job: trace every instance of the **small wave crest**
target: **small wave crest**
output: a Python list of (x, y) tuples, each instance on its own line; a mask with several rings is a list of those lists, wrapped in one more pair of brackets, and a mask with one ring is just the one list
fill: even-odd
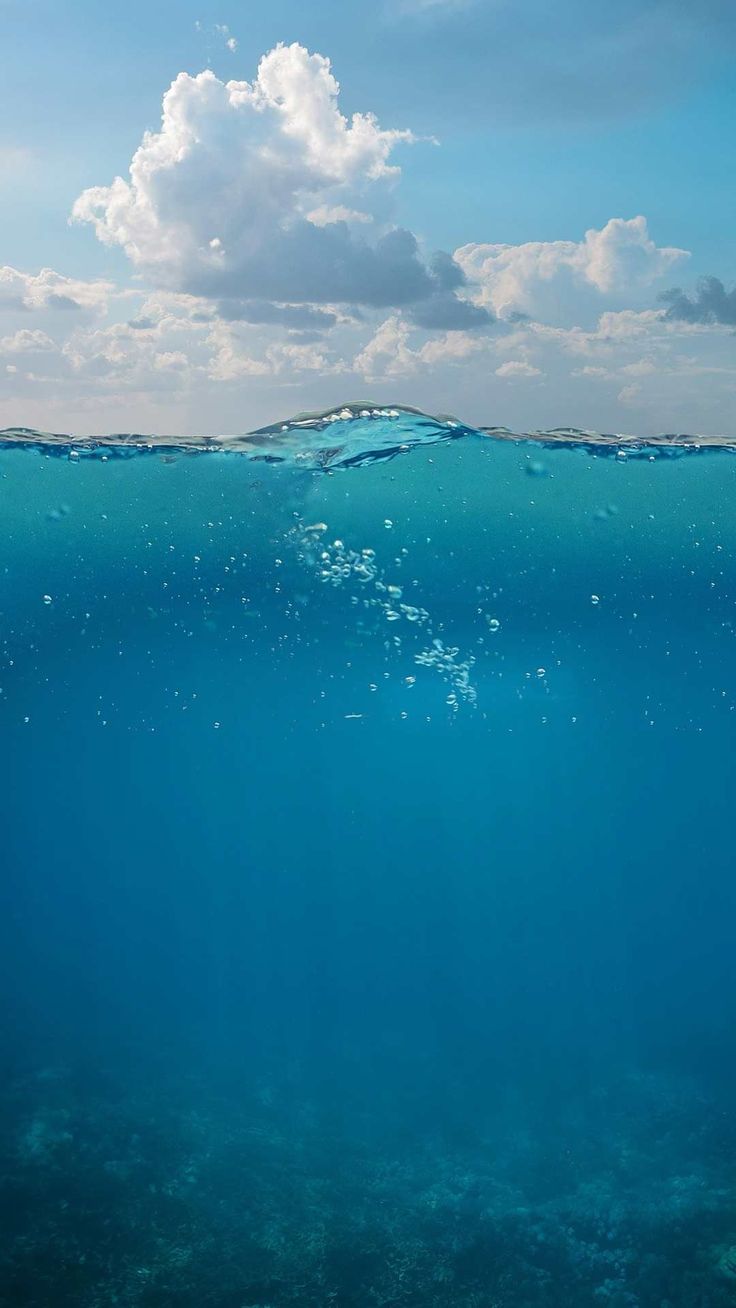
[(587, 449), (593, 453), (672, 456), (705, 449), (736, 449), (736, 437), (671, 433), (648, 437), (571, 428), (523, 431), (496, 426), (470, 426), (447, 414), (434, 416), (406, 405), (378, 406), (367, 401), (313, 413), (300, 413), (286, 420), (239, 435), (170, 436), (133, 433), (118, 433), (80, 437), (19, 427), (0, 430), (0, 447), (35, 447), (47, 453), (74, 457), (128, 457), (147, 453), (170, 454), (232, 452), (262, 462), (314, 469), (344, 468), (393, 458), (418, 446), (429, 445), (465, 438), (535, 443), (544, 447), (560, 446)]

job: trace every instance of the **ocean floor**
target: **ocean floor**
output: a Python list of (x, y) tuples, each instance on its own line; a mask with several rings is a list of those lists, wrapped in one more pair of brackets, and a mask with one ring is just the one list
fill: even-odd
[(60, 1066), (17, 1078), (4, 1092), (1, 1170), (4, 1241), (0, 1277), (2, 1305), (172, 1305), (253, 1308), (257, 1305), (475, 1305), (479, 1308), (576, 1305), (726, 1308), (734, 1302), (736, 1267), (732, 1162), (736, 1131), (729, 1102), (709, 1099), (689, 1082), (634, 1076), (572, 1092), (566, 1105), (521, 1107), (513, 1095), (491, 1106), (481, 1131), (474, 1102), (471, 1123), (464, 1121), (461, 1087), (453, 1087), (454, 1112), (440, 1129), (408, 1127), (407, 1104), (372, 1103), (367, 1087), (359, 1104), (300, 1095), (294, 1085), (222, 1084), (196, 1078), (130, 1084), (100, 1070), (93, 1083)]

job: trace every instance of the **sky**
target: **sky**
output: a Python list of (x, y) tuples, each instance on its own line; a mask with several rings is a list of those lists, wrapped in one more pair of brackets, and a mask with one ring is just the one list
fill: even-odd
[(0, 425), (76, 432), (227, 433), (361, 398), (454, 414), (468, 422), (527, 430), (564, 426), (647, 435), (666, 432), (736, 433), (736, 191), (733, 138), (736, 119), (736, 5), (730, 0), (556, 0), (314, 0), (99, 4), (97, 0), (0, 0), (0, 35), (4, 88), (0, 139)]

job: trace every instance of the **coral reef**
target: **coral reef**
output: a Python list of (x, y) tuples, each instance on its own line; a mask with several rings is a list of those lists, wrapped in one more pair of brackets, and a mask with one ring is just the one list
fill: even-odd
[(390, 1121), (384, 1105), (328, 1104), (293, 1087), (264, 1082), (222, 1088), (196, 1080), (145, 1087), (103, 1079), (94, 1089), (71, 1074), (21, 1077), (6, 1091), (0, 1195), (5, 1236), (0, 1263), (0, 1304), (86, 1308), (285, 1308), (289, 1305), (350, 1308), (685, 1308), (728, 1308), (736, 1278), (731, 1121), (689, 1090), (655, 1078), (629, 1077), (545, 1126), (495, 1110), (477, 1131), (411, 1132), (401, 1107)]

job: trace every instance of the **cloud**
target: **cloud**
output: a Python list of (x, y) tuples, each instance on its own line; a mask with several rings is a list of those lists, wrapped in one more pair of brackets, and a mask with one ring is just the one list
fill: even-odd
[(422, 367), (433, 367), (462, 363), (483, 348), (483, 339), (473, 335), (449, 330), (444, 337), (431, 339), (416, 347), (411, 345), (412, 325), (395, 314), (381, 323), (373, 336), (356, 355), (351, 369), (367, 379), (400, 377), (412, 374)]
[(410, 311), (411, 320), (415, 325), (429, 330), (464, 331), (489, 325), (495, 321), (495, 314), (486, 306), (473, 303), (470, 299), (460, 298), (455, 292), (468, 285), (466, 274), (457, 261), (445, 252), (439, 251), (431, 259), (430, 268), (436, 287), (432, 294), (412, 307)]
[(593, 338), (588, 333), (588, 338), (602, 343), (615, 342), (625, 342), (661, 331), (665, 325), (666, 314), (661, 310), (652, 309), (640, 310), (626, 309), (618, 311), (607, 311), (601, 314)]
[(228, 325), (220, 322), (214, 324), (206, 340), (212, 351), (206, 370), (208, 378), (217, 383), (240, 381), (245, 378), (275, 376), (288, 372), (290, 376), (301, 373), (316, 372), (322, 377), (344, 371), (346, 365), (318, 344), (301, 342), (269, 342), (263, 349), (263, 343), (253, 339), (244, 339)]
[[(519, 429), (565, 425), (646, 432), (661, 430), (731, 430), (736, 392), (732, 328), (668, 318), (667, 309), (604, 311), (591, 328), (566, 327), (532, 321), (500, 322), (493, 332), (452, 330), (429, 332), (412, 322), (408, 311), (379, 316), (367, 310), (361, 318), (318, 306), (281, 304), (288, 321), (248, 322), (273, 312), (271, 303), (231, 299), (225, 319), (223, 304), (167, 291), (134, 290), (110, 296), (108, 318), (48, 309), (0, 312), (0, 426), (17, 423), (54, 429), (99, 430), (235, 430), (269, 421), (277, 411), (315, 408), (338, 395), (356, 394), (366, 381), (376, 398), (389, 403), (403, 396), (435, 411), (454, 411), (470, 422), (500, 422)], [(309, 309), (336, 315), (335, 324), (314, 327)], [(117, 321), (123, 308), (130, 321)]]
[(656, 374), (657, 370), (657, 364), (650, 358), (641, 358), (621, 367), (621, 371), (624, 375), (638, 377), (646, 377)]
[(645, 217), (639, 216), (631, 219), (611, 218), (602, 229), (589, 229), (581, 241), (531, 242), (519, 245), (497, 244), (469, 244), (456, 250), (454, 258), (469, 278), (480, 285), (479, 302), (501, 315), (511, 317), (521, 314), (537, 315), (555, 307), (564, 292), (569, 298), (576, 289), (582, 288), (598, 297), (606, 294), (619, 295), (640, 288), (647, 288), (669, 272), (673, 265), (688, 257), (688, 251), (672, 247), (657, 247), (649, 234)]
[(326, 329), (334, 326), (337, 321), (337, 315), (322, 308), (307, 304), (275, 304), (269, 301), (257, 300), (235, 300), (229, 299), (218, 302), (216, 306), (216, 314), (221, 320), (281, 325), (291, 329)]
[(309, 222), (318, 227), (322, 227), (341, 222), (372, 223), (373, 219), (371, 215), (355, 209), (350, 209), (344, 205), (330, 205), (323, 204), (310, 211), (306, 216)]
[(607, 368), (593, 365), (587, 365), (579, 369), (574, 369), (571, 373), (571, 377), (588, 378), (604, 381), (610, 379), (612, 374)]
[(669, 305), (665, 315), (668, 319), (700, 324), (736, 326), (736, 286), (728, 292), (722, 281), (715, 277), (704, 277), (699, 282), (695, 295), (689, 296), (679, 288), (674, 288), (662, 294), (661, 299)]
[(624, 386), (618, 393), (617, 397), (620, 402), (627, 405), (635, 404), (639, 402), (642, 392), (642, 386), (636, 383), (632, 383)]
[(7, 265), (0, 267), (0, 309), (24, 313), (43, 309), (60, 310), (82, 310), (99, 314), (106, 310), (110, 298), (116, 291), (112, 283), (105, 281), (86, 281), (66, 277), (48, 268), (42, 268), (38, 274), (28, 274)]
[(230, 52), (234, 53), (237, 51), (239, 43), (236, 37), (232, 35), (227, 24), (222, 24), (216, 23), (209, 28), (198, 19), (194, 25), (197, 31), (206, 35), (214, 37), (218, 43), (222, 41)]
[(439, 292), (411, 306), (411, 319), (417, 326), (430, 330), (470, 330), (492, 324), (495, 320), (495, 315), (484, 306), (474, 304), (467, 300), (461, 299), (452, 292)]
[(495, 369), (495, 375), (502, 378), (530, 378), (542, 376), (541, 370), (525, 361), (521, 360), (509, 360)]
[(227, 48), (233, 53), (237, 52), (238, 44), (238, 40), (230, 32), (229, 27), (225, 24), (216, 24), (214, 29), (218, 36), (222, 37)]
[(391, 316), (380, 325), (374, 335), (358, 353), (353, 362), (353, 370), (367, 378), (378, 376), (399, 376), (414, 371), (416, 364), (416, 356), (409, 346), (410, 326), (397, 316)]
[(56, 348), (54, 341), (43, 331), (35, 330), (21, 329), (13, 335), (0, 338), (0, 355), (14, 354), (41, 353)]
[(413, 233), (388, 224), (392, 190), (400, 171), (390, 158), (397, 145), (415, 140), (409, 130), (383, 130), (372, 113), (355, 113), (349, 121), (338, 109), (339, 87), (327, 59), (295, 44), (278, 46), (261, 59), (254, 83), (219, 80), (210, 70), (193, 77), (181, 72), (164, 97), (161, 131), (145, 135), (131, 162), (129, 179), (85, 191), (74, 204), (73, 220), (90, 223), (101, 241), (122, 247), (137, 270), (158, 286), (203, 297), (268, 301), (284, 304), (351, 304), (381, 308), (433, 302), (424, 315), (438, 326), (470, 327), (488, 321), (488, 314), (456, 300), (455, 288), (465, 279), (448, 254), (426, 264)]

